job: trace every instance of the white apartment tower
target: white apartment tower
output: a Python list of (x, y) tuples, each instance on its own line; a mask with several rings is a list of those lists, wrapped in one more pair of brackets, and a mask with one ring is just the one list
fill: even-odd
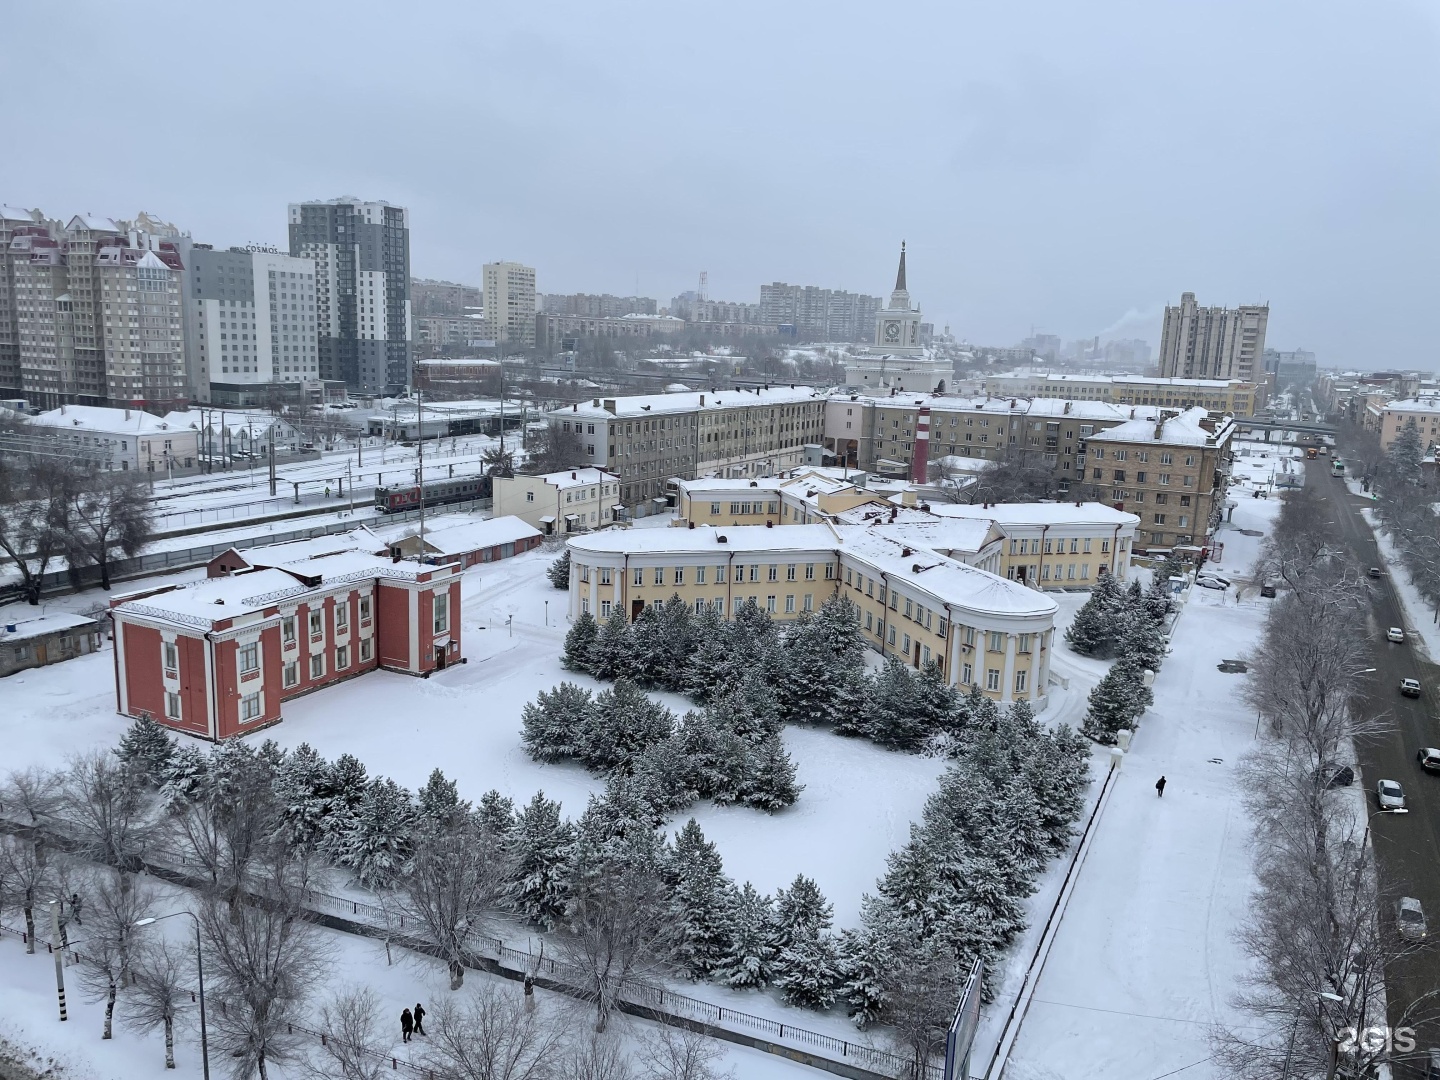
[(536, 344), (536, 315), (538, 310), (535, 269), (513, 262), (486, 263), (483, 268), (483, 301), (486, 315), (497, 341), (503, 346), (532, 347)]
[(290, 256), (273, 249), (233, 248), (221, 252), (198, 244), (190, 252), (187, 276), (187, 341), (192, 383), (198, 400), (234, 406), (264, 404), (267, 393), (277, 386), (319, 381), (315, 263), (310, 259)]
[(1242, 380), (1251, 383), (1263, 378), (1262, 363), (1268, 319), (1268, 305), (1249, 305), (1233, 308), (1198, 306), (1193, 293), (1184, 292), (1179, 305), (1166, 306), (1159, 359), (1159, 376), (1169, 378)]

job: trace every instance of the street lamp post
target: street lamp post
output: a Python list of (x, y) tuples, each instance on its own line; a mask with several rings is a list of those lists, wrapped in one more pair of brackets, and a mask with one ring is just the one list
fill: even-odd
[(203, 975), (203, 954), (201, 944), (200, 922), (197, 915), (188, 910), (182, 910), (164, 916), (143, 918), (133, 923), (137, 927), (145, 927), (166, 919), (180, 915), (187, 915), (194, 921), (198, 986), (198, 996), (203, 1074), (204, 1080), (210, 1080), (210, 1071), (208, 1055), (208, 1040)]

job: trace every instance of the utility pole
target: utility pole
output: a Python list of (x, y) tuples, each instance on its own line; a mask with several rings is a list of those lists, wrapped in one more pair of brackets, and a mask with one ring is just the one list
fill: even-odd
[(269, 495), (275, 497), (277, 492), (276, 455), (274, 428), (276, 421), (272, 421), (269, 444)]
[(418, 559), (423, 562), (425, 539), (425, 493), (423, 467), (423, 397), (417, 390), (416, 397), (418, 436), (417, 446), (418, 466), (419, 511), (419, 538)]
[(60, 1019), (63, 1023), (68, 1020), (63, 973), (63, 958), (64, 950), (61, 946), (58, 900), (51, 900), (48, 905), (51, 919), (52, 933), (52, 951), (54, 956)]

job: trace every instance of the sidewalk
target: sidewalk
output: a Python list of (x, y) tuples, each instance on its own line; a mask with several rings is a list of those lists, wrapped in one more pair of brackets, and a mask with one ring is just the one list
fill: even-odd
[[(1221, 660), (1244, 657), (1258, 640), (1268, 601), (1196, 589), (1178, 624), (1171, 656), (1156, 680), (1155, 705), (1143, 718), (1066, 913), (1005, 1075), (1012, 1080), (1145, 1080), (1183, 1068), (1184, 1080), (1219, 1079), (1209, 1062), (1208, 1026), (1237, 1019), (1228, 1003), (1249, 963), (1236, 938), (1253, 884), (1248, 846), (1249, 824), (1235, 785), (1236, 762), (1254, 741), (1255, 717), (1241, 699), (1245, 677), (1218, 672)], [(1238, 527), (1263, 530), (1279, 504), (1245, 499), (1236, 513)], [(1168, 779), (1163, 799), (1157, 798), (1153, 784), (1162, 774)]]

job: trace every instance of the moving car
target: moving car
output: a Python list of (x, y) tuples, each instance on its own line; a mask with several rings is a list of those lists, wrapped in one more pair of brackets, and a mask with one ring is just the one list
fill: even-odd
[(1400, 784), (1392, 780), (1381, 779), (1376, 786), (1377, 799), (1380, 810), (1385, 811), (1401, 810), (1406, 809), (1404, 792)]
[(1195, 582), (1196, 586), (1208, 589), (1223, 590), (1227, 588), (1226, 584), (1220, 580), (1212, 577), (1198, 577)]
[(1440, 748), (1422, 748), (1417, 755), (1417, 759), (1425, 771), (1440, 773)]
[(1371, 578), (1378, 578), (1382, 577), (1382, 570), (1378, 567), (1370, 567), (1368, 570), (1368, 576)]
[(1411, 678), (1405, 678), (1401, 680), (1399, 688), (1401, 695), (1409, 697), (1419, 697), (1422, 691), (1421, 684), (1417, 679)]
[(1420, 901), (1411, 897), (1402, 897), (1397, 901), (1396, 916), (1397, 931), (1402, 938), (1412, 941), (1422, 941), (1428, 937), (1428, 929)]
[(1402, 628), (1398, 627), (1390, 627), (1387, 631), (1387, 640), (1392, 643), (1403, 643), (1405, 639), (1405, 634)]

